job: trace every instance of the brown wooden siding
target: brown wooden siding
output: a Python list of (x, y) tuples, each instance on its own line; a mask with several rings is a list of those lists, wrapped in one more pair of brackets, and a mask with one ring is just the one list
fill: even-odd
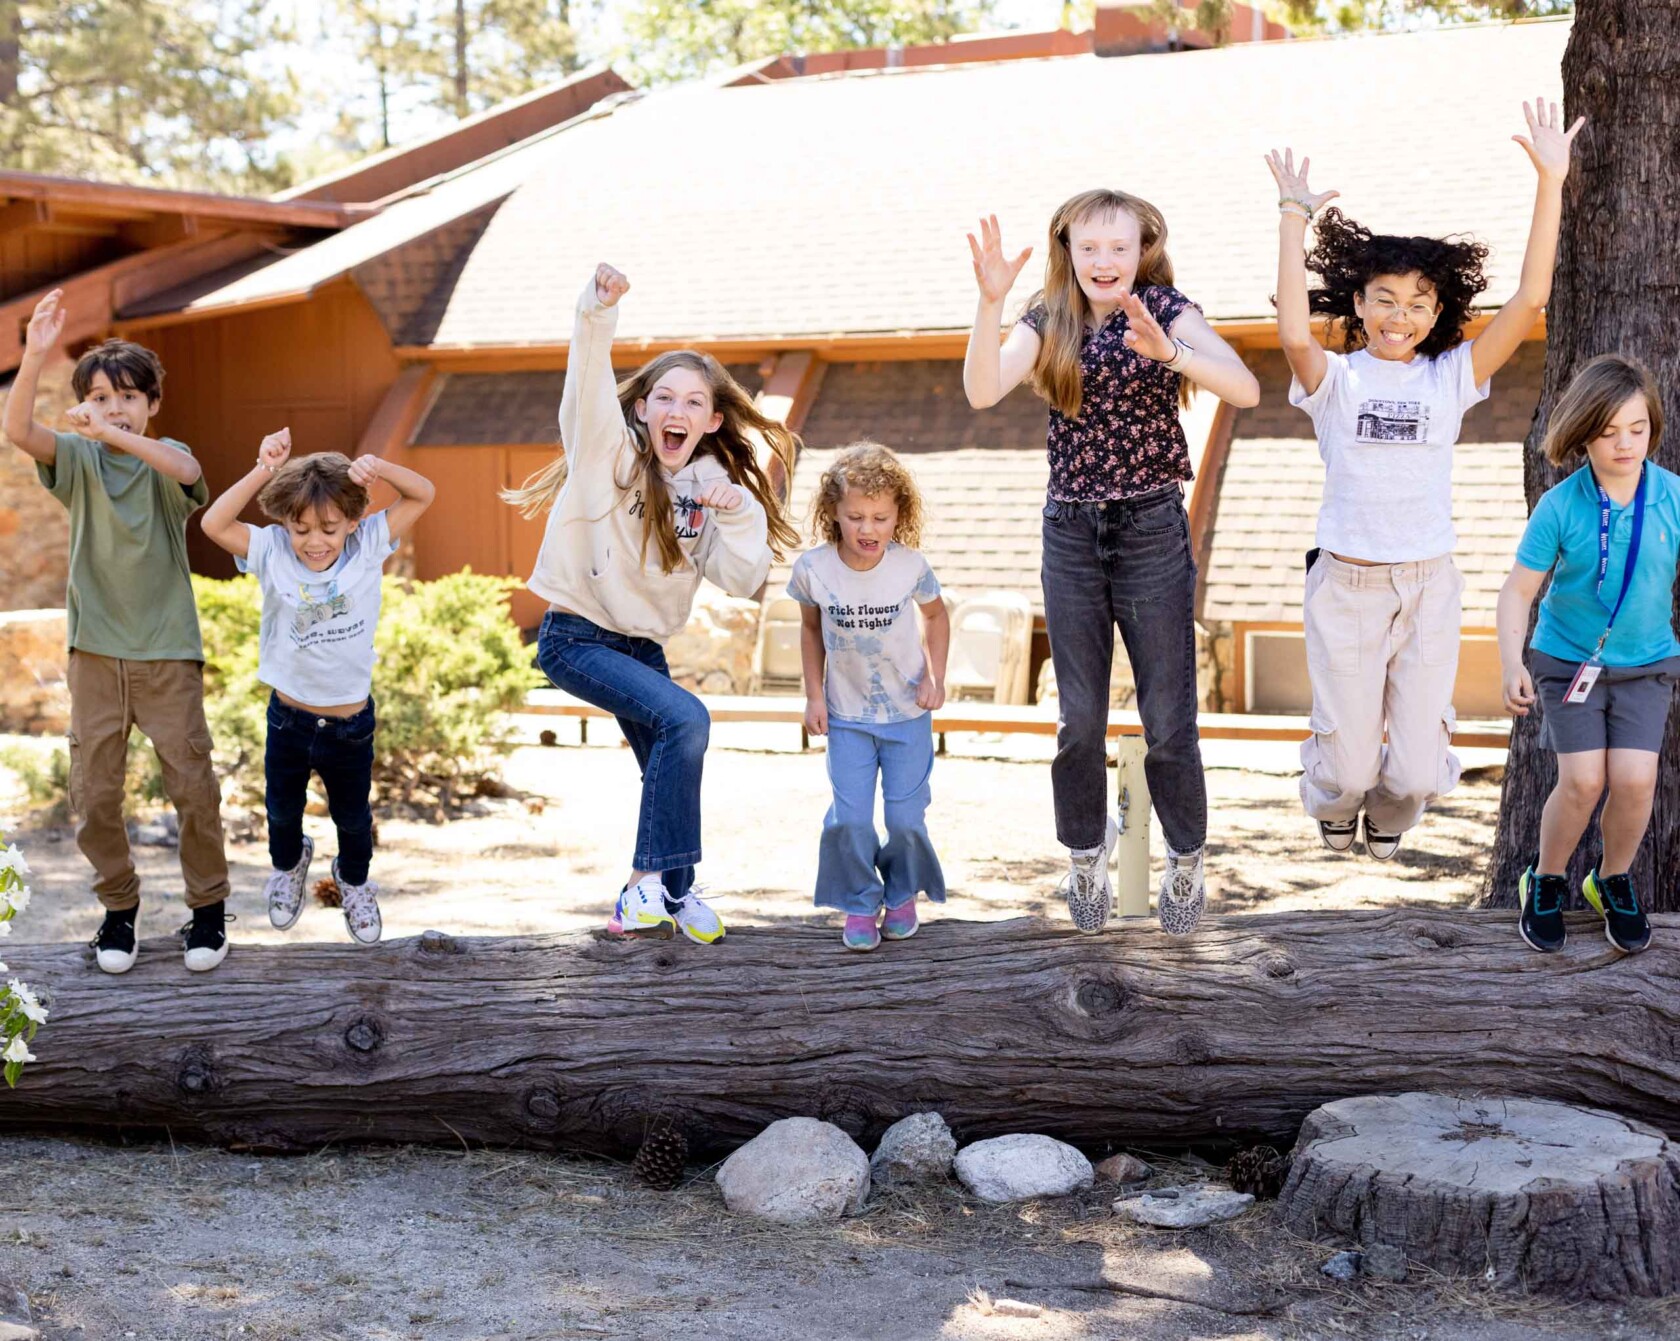
[[(203, 462), (212, 496), (246, 473), (264, 434), (289, 425), (297, 452), (332, 450), (353, 454), (362, 433), (400, 369), (378, 315), (351, 282), (342, 280), (306, 301), (187, 324), (133, 331), (133, 338), (158, 351), (166, 370), (164, 403), (153, 429), (188, 443)], [(195, 525), (189, 528), (189, 553), (195, 570), (213, 576), (232, 576), (232, 558), (205, 541)]]

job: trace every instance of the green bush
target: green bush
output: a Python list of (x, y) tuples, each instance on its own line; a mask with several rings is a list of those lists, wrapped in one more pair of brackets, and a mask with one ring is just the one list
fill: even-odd
[[(380, 802), (410, 801), (421, 788), (446, 799), (474, 792), (483, 781), (495, 778), (510, 743), (508, 714), (520, 708), (529, 690), (544, 683), (509, 611), (509, 594), (521, 585), (517, 580), (474, 574), (468, 569), (429, 583), (385, 578), (373, 680), (379, 726), (375, 741), (375, 788)], [(246, 578), (223, 581), (194, 577), (206, 654), (206, 708), (227, 801), (260, 807), (264, 788), (262, 764), (269, 690), (256, 679), (262, 597), (256, 583)]]

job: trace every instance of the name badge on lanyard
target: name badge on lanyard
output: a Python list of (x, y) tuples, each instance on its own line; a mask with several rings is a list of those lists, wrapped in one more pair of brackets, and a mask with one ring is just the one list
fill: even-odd
[[(1601, 655), (1630, 587), (1641, 542), (1645, 507), (1645, 470), (1643, 466), (1635, 493), (1631, 534), (1620, 591), (1606, 626), (1591, 656), (1579, 666), (1563, 698), (1565, 704), (1577, 704), (1586, 702), (1603, 669)], [(1608, 571), (1611, 509), (1611, 499), (1594, 475), (1599, 500), (1600, 514), (1599, 539), (1599, 572), (1595, 592), (1601, 604), (1605, 604), (1603, 597), (1603, 586)]]

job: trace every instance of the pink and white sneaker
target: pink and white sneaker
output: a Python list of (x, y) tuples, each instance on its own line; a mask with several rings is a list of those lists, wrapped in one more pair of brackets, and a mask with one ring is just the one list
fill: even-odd
[(881, 933), (884, 938), (890, 940), (903, 940), (914, 936), (919, 928), (919, 923), (916, 900), (913, 896), (909, 901), (895, 908), (888, 909), (881, 925)]
[(842, 937), (843, 943), (848, 950), (867, 952), (877, 948), (882, 940), (875, 913), (868, 915), (848, 915), (845, 920)]

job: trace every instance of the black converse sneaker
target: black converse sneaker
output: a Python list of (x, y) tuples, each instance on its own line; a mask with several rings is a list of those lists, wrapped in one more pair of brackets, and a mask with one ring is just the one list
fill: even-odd
[(1345, 853), (1351, 849), (1358, 835), (1359, 819), (1356, 815), (1353, 819), (1342, 821), (1319, 820), (1317, 823), (1323, 845), (1332, 852)]
[(185, 966), (189, 971), (202, 972), (214, 969), (225, 959), (228, 951), (225, 922), (233, 920), (232, 915), (226, 913), (223, 900), (193, 910), (192, 919), (180, 929), (185, 949)]
[(1525, 941), (1535, 950), (1549, 953), (1562, 949), (1567, 939), (1562, 909), (1569, 889), (1565, 877), (1557, 874), (1538, 874), (1531, 865), (1525, 871), (1519, 883), (1520, 914), (1519, 931)]
[(1363, 819), (1363, 834), (1367, 855), (1377, 860), (1384, 861), (1392, 859), (1398, 851), (1401, 844), (1402, 835), (1398, 833), (1390, 833), (1379, 830), (1371, 822), (1367, 814)]
[(1630, 875), (1624, 874), (1602, 876), (1595, 867), (1582, 884), (1586, 901), (1605, 918), (1605, 936), (1613, 947), (1624, 953), (1636, 953), (1648, 947), (1651, 932), (1648, 918), (1640, 906)]
[(101, 971), (112, 974), (121, 974), (131, 969), (136, 961), (138, 945), (137, 930), (138, 904), (133, 908), (119, 911), (108, 910), (95, 937), (90, 943), (96, 952), (96, 964)]

